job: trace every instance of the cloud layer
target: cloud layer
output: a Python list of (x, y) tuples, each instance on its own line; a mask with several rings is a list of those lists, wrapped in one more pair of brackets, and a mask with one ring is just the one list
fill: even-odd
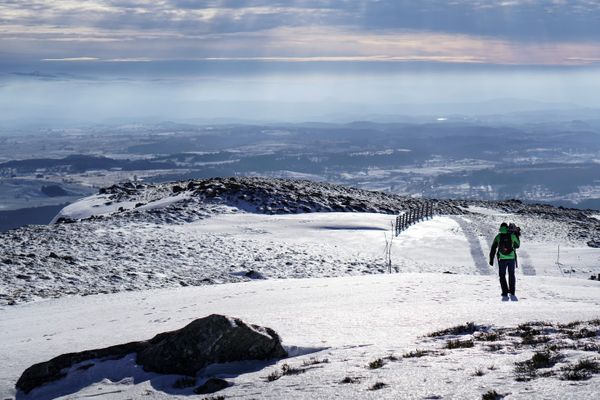
[(502, 1), (476, 0), (323, 0), (266, 1), (262, 0), (124, 0), (6, 0), (0, 3), (0, 60), (63, 62), (133, 62), (161, 60), (244, 60), (267, 61), (410, 62), (473, 63), (520, 65), (584, 65), (596, 63), (600, 56), (600, 3), (592, 0), (511, 0)]
[(323, 114), (350, 113), (402, 113), (402, 104), (473, 103), (500, 98), (517, 98), (557, 103), (572, 103), (597, 107), (600, 103), (600, 1), (590, 0), (189, 0), (0, 0), (0, 120), (25, 124), (58, 120), (97, 121), (114, 118), (148, 118), (159, 119), (231, 117), (240, 118), (301, 119)]

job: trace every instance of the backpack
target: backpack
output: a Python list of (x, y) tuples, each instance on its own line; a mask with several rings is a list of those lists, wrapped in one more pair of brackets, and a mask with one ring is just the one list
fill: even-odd
[(521, 232), (521, 228), (517, 226), (513, 223), (510, 223), (508, 227), (508, 232), (511, 233), (515, 234), (518, 238), (519, 237)]
[(504, 255), (509, 255), (514, 251), (512, 237), (511, 233), (501, 233), (499, 239), (499, 252)]

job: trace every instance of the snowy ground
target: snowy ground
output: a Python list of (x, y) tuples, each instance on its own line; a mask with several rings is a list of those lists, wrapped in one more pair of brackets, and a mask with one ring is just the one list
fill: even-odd
[[(469, 207), (466, 215), (442, 215), (413, 225), (392, 240), (392, 274), (385, 263), (385, 242), (391, 240), (392, 215), (373, 213), (314, 213), (271, 215), (249, 213), (229, 207), (198, 208), (193, 219), (177, 219), (177, 198), (188, 199), (185, 193), (162, 200), (155, 199), (140, 207), (157, 211), (157, 219), (110, 218), (53, 226), (51, 236), (43, 228), (17, 231), (4, 236), (0, 291), (0, 304), (24, 303), (0, 308), (0, 399), (15, 396), (13, 384), (26, 367), (64, 353), (149, 338), (154, 334), (182, 327), (186, 322), (214, 313), (224, 313), (276, 329), (294, 357), (275, 364), (226, 365), (206, 371), (198, 378), (217, 375), (226, 377), (235, 384), (221, 393), (227, 398), (416, 398), (420, 399), (477, 398), (489, 390), (510, 395), (505, 398), (592, 398), (600, 389), (600, 375), (581, 382), (563, 381), (556, 375), (523, 382), (515, 380), (515, 363), (531, 357), (535, 348), (507, 338), (494, 350), (481, 343), (466, 349), (442, 350), (446, 339), (425, 338), (426, 333), (468, 322), (503, 328), (530, 321), (569, 322), (575, 320), (600, 318), (600, 282), (583, 279), (600, 272), (600, 250), (589, 247), (563, 222), (533, 215), (511, 214), (484, 207)], [(138, 371), (131, 358), (99, 364), (32, 393), (30, 399), (101, 397), (109, 399), (188, 397), (191, 391), (172, 389), (176, 376), (159, 376)], [(517, 285), (518, 302), (501, 302), (495, 267), (487, 265), (489, 248), (500, 222), (516, 222), (523, 230)], [(560, 350), (563, 357), (557, 368), (581, 358), (599, 357), (600, 336), (596, 334), (584, 351), (579, 348)], [(83, 212), (112, 213), (118, 204), (92, 203), (88, 199), (65, 213)], [(284, 362), (305, 372), (268, 383), (266, 376), (281, 369)], [(436, 352), (423, 357), (405, 358), (401, 356), (418, 348)], [(380, 357), (385, 361), (382, 368), (370, 369), (365, 366)], [(368, 389), (378, 381), (388, 385), (377, 391)], [(344, 378), (356, 378), (354, 383), (340, 384)], [(61, 298), (31, 302), (42, 297)], [(322, 362), (307, 366), (311, 358)], [(79, 294), (106, 293), (83, 297)]]
[[(581, 382), (562, 381), (557, 377), (538, 378), (528, 382), (518, 382), (515, 378), (515, 362), (531, 358), (532, 348), (511, 343), (490, 352), (482, 343), (468, 349), (444, 350), (439, 354), (416, 358), (402, 358), (403, 354), (418, 349), (442, 350), (446, 341), (423, 338), (430, 332), (470, 321), (502, 327), (513, 326), (531, 320), (561, 322), (600, 317), (600, 282), (575, 279), (540, 277), (520, 277), (519, 283), (520, 302), (500, 302), (496, 279), (489, 276), (410, 273), (361, 277), (261, 281), (193, 288), (166, 289), (84, 297), (71, 297), (4, 308), (0, 314), (0, 394), (3, 398), (13, 396), (12, 388), (21, 371), (30, 365), (63, 353), (148, 338), (157, 333), (181, 327), (193, 319), (215, 313), (237, 316), (250, 322), (272, 327), (281, 335), (285, 345), (299, 356), (280, 361), (277, 365), (226, 365), (204, 373), (226, 377), (235, 385), (220, 393), (227, 398), (415, 398), (474, 399), (491, 389), (509, 395), (507, 399), (532, 398), (591, 399), (600, 389), (600, 375)], [(91, 396), (111, 399), (185, 397), (190, 393), (169, 387), (178, 377), (142, 373), (127, 358), (119, 362), (107, 362), (31, 393), (31, 399), (52, 398), (60, 394), (67, 398), (87, 398)], [(280, 368), (283, 362), (297, 368), (312, 358), (330, 362), (314, 365), (302, 374), (267, 383), (266, 376)], [(598, 357), (596, 352), (566, 351), (563, 363), (586, 356)], [(369, 369), (366, 364), (393, 354), (400, 360), (387, 361), (381, 369)], [(389, 386), (377, 391), (367, 390), (378, 381)], [(358, 378), (357, 383), (340, 384), (345, 377)], [(484, 376), (474, 375), (479, 368)]]
[[(3, 275), (0, 298), (3, 303), (28, 301), (42, 297), (57, 297), (67, 294), (90, 294), (163, 287), (235, 282), (249, 279), (244, 275), (252, 270), (267, 278), (298, 278), (374, 274), (389, 272), (384, 257), (386, 240), (390, 240), (393, 216), (370, 213), (317, 213), (282, 215), (239, 213), (230, 211), (197, 221), (179, 224), (136, 222), (117, 224), (110, 220), (61, 225), (55, 229), (65, 233), (52, 238), (36, 235), (9, 247), (17, 256), (0, 265)], [(519, 216), (473, 214), (465, 216), (438, 216), (410, 227), (392, 241), (392, 272), (444, 272), (493, 275), (496, 269), (488, 265), (489, 248), (500, 222), (507, 219), (521, 224), (524, 232), (518, 274), (587, 277), (600, 273), (600, 250), (570, 239), (564, 225), (550, 220)], [(556, 262), (559, 242), (560, 248), (560, 269)]]

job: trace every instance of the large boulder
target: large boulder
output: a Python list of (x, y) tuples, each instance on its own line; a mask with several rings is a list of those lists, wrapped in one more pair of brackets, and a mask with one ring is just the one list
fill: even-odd
[(196, 320), (180, 330), (159, 334), (150, 341), (151, 345), (137, 354), (136, 362), (147, 371), (170, 374), (195, 375), (197, 371), (211, 364), (248, 360), (263, 360), (281, 358), (287, 356), (279, 337), (272, 329), (255, 325), (250, 325), (239, 319), (214, 314), (204, 318)]
[(166, 374), (177, 374), (194, 376), (201, 369), (211, 364), (237, 361), (278, 359), (288, 356), (277, 333), (270, 328), (247, 324), (240, 319), (215, 314), (196, 320), (178, 330), (162, 333), (147, 341), (134, 342), (98, 349), (60, 355), (48, 361), (36, 364), (26, 369), (16, 384), (16, 388), (26, 393), (42, 385), (65, 377), (73, 365), (92, 360), (118, 359), (132, 353), (136, 353), (136, 362), (148, 371)]

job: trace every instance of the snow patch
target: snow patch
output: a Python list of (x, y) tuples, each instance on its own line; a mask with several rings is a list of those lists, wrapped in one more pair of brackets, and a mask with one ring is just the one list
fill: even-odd
[(504, 216), (509, 217), (507, 216), (513, 215), (507, 213), (500, 210), (476, 206), (471, 205), (463, 209), (467, 211), (478, 214), (482, 215), (493, 216)]

